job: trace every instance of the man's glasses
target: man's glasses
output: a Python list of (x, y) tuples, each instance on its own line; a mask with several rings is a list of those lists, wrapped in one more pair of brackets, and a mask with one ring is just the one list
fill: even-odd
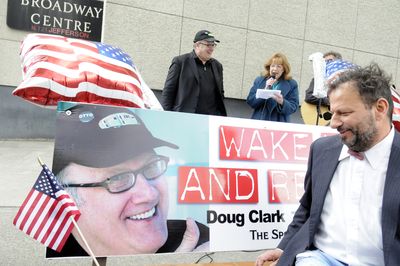
[(121, 193), (126, 191), (133, 187), (135, 184), (138, 174), (142, 174), (147, 180), (153, 180), (159, 177), (164, 174), (167, 169), (169, 158), (164, 156), (158, 155), (145, 165), (139, 169), (133, 171), (121, 173), (114, 176), (110, 177), (105, 180), (101, 182), (92, 183), (70, 184), (64, 184), (64, 187), (103, 187), (111, 193)]
[(201, 44), (207, 46), (207, 48), (214, 47), (214, 48), (218, 45), (215, 43), (210, 43), (198, 42)]

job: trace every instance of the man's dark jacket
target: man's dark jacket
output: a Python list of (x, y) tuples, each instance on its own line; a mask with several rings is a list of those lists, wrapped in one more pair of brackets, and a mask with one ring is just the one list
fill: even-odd
[[(294, 265), (296, 255), (309, 249), (313, 249), (313, 243), (315, 235), (317, 232), (326, 195), (331, 181), (338, 164), (338, 160), (343, 144), (338, 135), (317, 139), (311, 146), (308, 164), (308, 168), (305, 179), (305, 192), (300, 201), (300, 205), (294, 216), (294, 217), (278, 247), (284, 251), (278, 262), (277, 266), (289, 266)], [(385, 266), (396, 266), (400, 265), (400, 164), (400, 134), (396, 131), (391, 150), (384, 188), (383, 196), (381, 220), (382, 227), (383, 249)]]
[[(164, 110), (171, 111), (177, 111), (182, 112), (195, 113), (200, 92), (199, 80), (199, 76), (195, 60), (197, 56), (193, 50), (192, 52), (178, 56), (173, 59), (169, 69), (162, 95), (162, 103)], [(218, 109), (223, 117), (227, 115), (227, 114), (223, 99), (224, 101), (223, 76), (223, 68), (221, 63), (215, 59), (211, 58), (209, 61), (211, 65), (217, 88), (216, 95), (216, 101)]]

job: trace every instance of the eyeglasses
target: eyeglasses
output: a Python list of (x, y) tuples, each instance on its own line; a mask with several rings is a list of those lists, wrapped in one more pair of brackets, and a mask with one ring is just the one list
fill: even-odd
[(133, 187), (135, 184), (138, 174), (142, 174), (147, 180), (153, 180), (159, 177), (166, 172), (169, 160), (169, 158), (164, 156), (158, 155), (145, 165), (139, 169), (133, 171), (121, 173), (108, 178), (101, 182), (92, 183), (70, 184), (64, 184), (64, 187), (103, 187), (111, 193), (121, 193), (126, 191)]
[(201, 44), (207, 46), (207, 48), (214, 47), (214, 48), (218, 45), (215, 43), (208, 43), (198, 42)]

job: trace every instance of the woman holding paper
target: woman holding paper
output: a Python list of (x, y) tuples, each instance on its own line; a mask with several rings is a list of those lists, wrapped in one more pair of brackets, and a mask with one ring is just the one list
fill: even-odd
[(290, 115), (296, 111), (299, 105), (298, 85), (295, 80), (291, 78), (290, 69), (291, 69), (286, 56), (281, 53), (275, 53), (264, 63), (264, 70), (260, 76), (256, 78), (247, 98), (248, 105), (254, 109), (251, 119), (285, 122), (290, 122)]

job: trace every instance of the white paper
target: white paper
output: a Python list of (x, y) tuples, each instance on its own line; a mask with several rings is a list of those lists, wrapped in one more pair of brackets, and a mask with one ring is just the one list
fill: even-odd
[(256, 98), (260, 98), (267, 99), (271, 98), (274, 94), (277, 94), (275, 93), (281, 94), (281, 91), (279, 90), (275, 90), (261, 89), (257, 89), (256, 94)]

